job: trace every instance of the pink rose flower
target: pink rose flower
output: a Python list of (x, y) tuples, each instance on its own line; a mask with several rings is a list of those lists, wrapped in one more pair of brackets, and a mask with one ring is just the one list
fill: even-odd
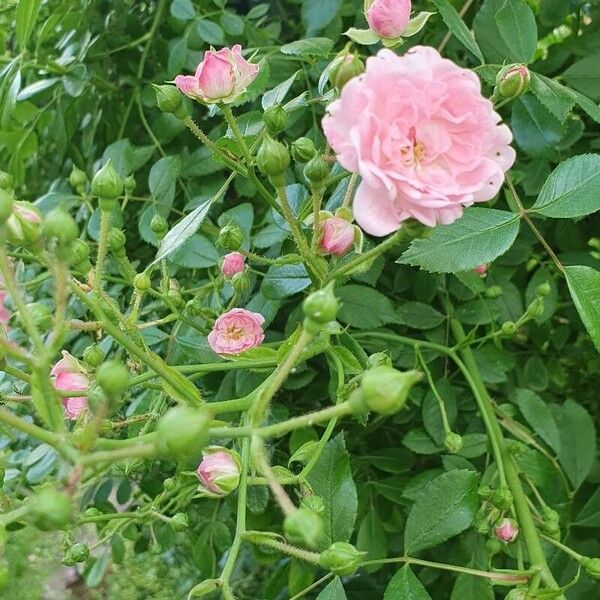
[(238, 354), (244, 351), (257, 346), (263, 341), (264, 337), (262, 326), (264, 319), (263, 315), (241, 308), (235, 308), (218, 317), (208, 337), (208, 342), (212, 350), (219, 354)]
[(354, 226), (348, 221), (339, 217), (332, 217), (324, 221), (322, 237), (320, 243), (320, 248), (324, 253), (339, 256), (346, 254), (352, 246), (354, 239)]
[(6, 328), (8, 324), (11, 314), (5, 306), (5, 301), (7, 297), (6, 291), (0, 289), (0, 323)]
[(368, 58), (365, 73), (349, 81), (342, 90), (341, 97), (330, 105), (323, 121), (324, 132), (341, 165), (351, 171), (363, 176), (354, 199), (354, 217), (362, 229), (375, 236), (383, 236), (397, 230), (406, 219), (413, 218), (428, 226), (451, 223), (462, 215), (463, 207), (491, 199), (497, 194), (504, 180), (504, 173), (514, 162), (515, 152), (509, 145), (513, 137), (508, 127), (502, 124), (490, 101), (482, 96), (480, 82), (474, 73), (442, 58), (435, 49), (415, 46), (400, 58), (389, 49), (380, 50), (376, 56)]
[(233, 452), (226, 449), (220, 449), (216, 447), (207, 448), (203, 455), (203, 459), (197, 469), (197, 474), (202, 487), (211, 494), (222, 496), (226, 495), (236, 489), (239, 483), (240, 473), (240, 465)]
[(224, 256), (221, 266), (221, 272), (226, 278), (230, 278), (238, 273), (243, 272), (245, 265), (245, 256), (238, 252), (232, 252)]
[(378, 35), (382, 38), (393, 39), (400, 37), (406, 28), (410, 19), (411, 5), (411, 0), (373, 0), (367, 10), (365, 15), (370, 28)]
[(474, 268), (474, 272), (481, 277), (485, 277), (487, 273), (488, 268), (488, 264), (483, 264)]
[(501, 541), (506, 543), (513, 542), (518, 535), (519, 531), (517, 523), (513, 519), (505, 518), (495, 529), (495, 533), (497, 538)]
[[(62, 359), (55, 364), (51, 371), (54, 386), (58, 391), (69, 392), (83, 392), (87, 393), (89, 386), (89, 379), (86, 372), (77, 359), (66, 351), (62, 351)], [(76, 420), (80, 413), (88, 407), (87, 396), (78, 396), (76, 397), (66, 397), (62, 398), (63, 407), (67, 416), (71, 420)]]
[(181, 92), (194, 99), (208, 104), (219, 103), (227, 104), (236, 100), (254, 80), (259, 70), (259, 66), (248, 62), (241, 56), (241, 46), (237, 44), (230, 48), (223, 48), (218, 51), (211, 50), (204, 53), (204, 59), (198, 66), (194, 75), (178, 75), (175, 79), (175, 83)]

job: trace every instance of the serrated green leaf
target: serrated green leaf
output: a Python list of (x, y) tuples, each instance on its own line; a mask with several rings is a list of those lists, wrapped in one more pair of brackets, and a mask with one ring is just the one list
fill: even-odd
[(456, 10), (448, 0), (432, 0), (438, 9), (442, 18), (452, 34), (483, 64), (485, 62), (483, 56), (479, 47), (473, 36)]
[(414, 574), (408, 565), (404, 565), (391, 579), (385, 591), (383, 600), (432, 600), (430, 596), (422, 584)]
[(502, 6), (495, 16), (498, 29), (509, 49), (510, 53), (509, 58), (517, 62), (528, 63), (531, 59), (536, 49), (537, 39), (537, 28), (534, 14), (531, 8), (522, 0), (505, 0)]
[(560, 451), (560, 438), (558, 429), (553, 415), (547, 403), (533, 391), (526, 389), (517, 389), (515, 399), (516, 403), (528, 424), (540, 437), (545, 442), (556, 452)]
[(314, 57), (322, 57), (327, 56), (333, 46), (333, 40), (327, 38), (319, 37), (317, 38), (309, 38), (300, 40), (283, 45), (280, 49), (281, 53), (288, 55)]
[(261, 289), (263, 296), (270, 300), (275, 300), (287, 297), (295, 294), (307, 288), (311, 282), (306, 270), (303, 264), (290, 264), (292, 265), (271, 266), (264, 277)]
[(315, 600), (348, 600), (346, 595), (341, 581), (339, 577), (335, 577), (319, 594)]
[(425, 486), (412, 507), (407, 520), (404, 537), (406, 554), (412, 554), (437, 545), (460, 533), (470, 526), (476, 514), (479, 504), (476, 492), (479, 476), (476, 472), (468, 470), (453, 470), (434, 479)]
[(454, 273), (472, 269), (479, 265), (490, 262), (507, 251), (512, 245), (519, 231), (519, 216), (502, 210), (482, 208), (468, 208), (460, 219), (451, 224), (436, 227), (428, 238), (414, 240), (409, 248), (397, 262), (420, 267), (430, 272), (443, 272)]
[(600, 210), (600, 155), (594, 154), (588, 154), (570, 158), (559, 164), (557, 168), (553, 171), (544, 184), (536, 201), (531, 210), (548, 217), (559, 218), (570, 218), (587, 215)]
[(530, 90), (544, 106), (549, 111), (557, 118), (560, 123), (564, 123), (572, 108), (575, 102), (569, 90), (556, 81), (532, 71), (531, 75)]
[(337, 318), (342, 322), (363, 329), (375, 328), (397, 320), (392, 303), (385, 295), (370, 287), (356, 284), (351, 284), (336, 289), (336, 295), (342, 304)]
[(591, 54), (577, 61), (562, 73), (562, 77), (568, 84), (576, 90), (595, 100), (600, 100), (600, 53)]
[(585, 326), (596, 348), (600, 353), (600, 272), (590, 267), (584, 266), (566, 266), (564, 272), (570, 293), (583, 323)]
[(534, 95), (528, 94), (517, 99), (513, 103), (511, 123), (515, 141), (522, 150), (532, 157), (555, 156), (556, 148), (564, 134), (564, 128), (558, 119), (544, 107)]

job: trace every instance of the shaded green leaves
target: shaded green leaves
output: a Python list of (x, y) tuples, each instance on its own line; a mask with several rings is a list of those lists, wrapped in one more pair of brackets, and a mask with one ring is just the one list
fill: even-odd
[(600, 209), (600, 155), (594, 154), (589, 154), (573, 157), (564, 161), (553, 171), (544, 184), (532, 210), (547, 217), (562, 218), (570, 218), (590, 214)]
[(393, 577), (390, 581), (384, 593), (384, 600), (431, 600), (430, 596), (424, 587), (414, 574), (408, 565), (404, 565)]
[(596, 528), (600, 527), (600, 486), (589, 499), (578, 514), (574, 524), (585, 527), (592, 527)]
[(575, 490), (579, 488), (587, 476), (595, 459), (596, 449), (596, 440), (594, 424), (589, 414), (583, 407), (573, 400), (569, 399), (560, 408), (555, 411), (555, 415), (560, 437), (560, 451), (558, 455), (561, 464)]
[(520, 148), (529, 155), (534, 157), (545, 156), (553, 156), (556, 152), (556, 147), (564, 136), (563, 126), (559, 120), (544, 107), (536, 97), (531, 94), (528, 94), (515, 100), (513, 104), (512, 117), (512, 125), (515, 141)]
[(577, 61), (566, 70), (562, 76), (567, 83), (578, 91), (595, 100), (600, 100), (600, 53), (596, 53), (585, 57)]
[(303, 39), (283, 45), (279, 50), (284, 54), (297, 56), (320, 57), (327, 56), (327, 55), (333, 46), (333, 40), (328, 38), (320, 37), (318, 38), (313, 38)]
[(566, 266), (564, 272), (570, 293), (583, 323), (588, 331), (592, 341), (600, 353), (600, 272), (590, 267), (584, 266)]
[(307, 34), (311, 35), (325, 28), (336, 16), (340, 9), (342, 4), (342, 0), (306, 0), (302, 1), (301, 19), (307, 30)]
[(343, 586), (339, 577), (335, 577), (319, 594), (315, 600), (348, 600), (344, 590)]
[(41, 0), (19, 0), (16, 7), (15, 16), (15, 31), (17, 43), (21, 51), (25, 48), (34, 28), (41, 6)]
[(325, 506), (323, 515), (324, 533), (324, 548), (334, 541), (348, 541), (352, 533), (357, 512), (357, 491), (351, 472), (349, 458), (346, 449), (343, 434), (339, 434), (332, 440), (327, 443), (319, 459), (307, 479), (315, 494), (323, 499)]
[(456, 10), (448, 0), (433, 0), (440, 13), (444, 22), (452, 33), (482, 64), (485, 62), (480, 49), (468, 28)]
[(509, 49), (510, 54), (506, 57), (515, 61), (526, 63), (530, 61), (536, 49), (537, 39), (537, 30), (534, 13), (530, 7), (522, 0), (506, 0), (495, 16), (498, 29)]
[(544, 400), (533, 391), (525, 389), (518, 389), (516, 392), (516, 403), (528, 424), (540, 437), (545, 442), (557, 453), (560, 449), (560, 439), (559, 432), (554, 417), (550, 408)]
[(427, 484), (417, 498), (409, 514), (406, 525), (404, 540), (406, 554), (412, 554), (437, 545), (460, 533), (470, 526), (478, 508), (478, 500), (476, 492), (479, 477), (477, 473), (469, 470), (453, 470), (437, 477)]
[(555, 80), (536, 73), (531, 73), (530, 90), (543, 105), (549, 111), (557, 118), (559, 122), (563, 123), (570, 112), (575, 101), (567, 89)]
[(293, 295), (307, 288), (311, 282), (306, 270), (303, 264), (291, 264), (289, 265), (271, 266), (266, 274), (262, 284), (261, 291), (265, 298), (275, 300)]
[(481, 208), (468, 208), (460, 219), (449, 225), (436, 227), (427, 239), (414, 239), (409, 248), (397, 262), (418, 266), (430, 272), (446, 272), (453, 273), (472, 269), (479, 265), (489, 262), (506, 252), (512, 245), (518, 233), (519, 227), (519, 216), (505, 211)]
[(344, 323), (358, 328), (367, 329), (375, 328), (397, 320), (391, 301), (383, 294), (370, 287), (361, 285), (348, 285), (336, 289), (336, 295), (343, 304), (338, 314), (338, 319)]

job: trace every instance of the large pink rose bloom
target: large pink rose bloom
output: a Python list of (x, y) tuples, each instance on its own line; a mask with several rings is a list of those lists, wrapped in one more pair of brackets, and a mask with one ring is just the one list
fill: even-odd
[(373, 0), (365, 14), (369, 27), (382, 38), (394, 39), (400, 37), (406, 28), (410, 19), (411, 5), (411, 0)]
[(451, 223), (462, 215), (463, 207), (494, 198), (504, 181), (504, 174), (514, 162), (515, 152), (509, 145), (513, 137), (508, 127), (502, 124), (490, 101), (481, 95), (480, 82), (475, 74), (441, 57), (435, 49), (416, 46), (400, 57), (387, 48), (368, 59), (365, 73), (349, 81), (342, 90), (341, 97), (329, 106), (323, 124), (325, 134), (342, 167), (363, 176), (354, 200), (354, 217), (363, 230), (375, 236), (386, 235), (398, 229), (404, 220), (414, 218), (428, 226)]
[(262, 326), (265, 318), (260, 314), (240, 308), (234, 308), (217, 318), (212, 330), (208, 336), (208, 343), (214, 352), (227, 355), (236, 354), (257, 346), (263, 341), (264, 337)]
[(238, 43), (231, 48), (223, 48), (218, 51), (211, 50), (204, 53), (204, 59), (197, 67), (194, 75), (178, 75), (175, 79), (175, 83), (181, 92), (194, 99), (208, 104), (217, 103), (230, 103), (236, 100), (254, 80), (259, 70), (259, 66), (248, 62), (242, 57), (241, 47)]
[[(85, 371), (77, 359), (66, 351), (62, 351), (62, 359), (55, 364), (51, 371), (54, 386), (57, 390), (65, 392), (83, 392), (87, 393), (89, 386), (89, 380)], [(81, 412), (87, 408), (88, 404), (86, 396), (77, 396), (75, 397), (63, 397), (62, 402), (66, 414), (69, 419), (74, 420), (78, 417)]]

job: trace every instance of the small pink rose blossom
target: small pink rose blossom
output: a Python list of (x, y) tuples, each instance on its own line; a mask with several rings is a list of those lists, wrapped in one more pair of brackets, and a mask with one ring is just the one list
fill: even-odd
[(503, 183), (505, 171), (514, 163), (515, 152), (509, 145), (513, 137), (508, 127), (502, 124), (490, 101), (482, 96), (480, 81), (474, 72), (459, 67), (431, 47), (413, 47), (400, 57), (388, 49), (381, 49), (377, 55), (367, 59), (365, 73), (350, 80), (342, 90), (340, 98), (331, 103), (323, 120), (324, 132), (341, 165), (349, 171), (360, 174), (362, 178), (354, 199), (353, 213), (358, 225), (369, 234), (383, 236), (399, 229), (403, 221), (413, 218), (428, 226), (451, 223), (462, 215), (464, 207), (494, 198)]
[(373, 0), (366, 12), (366, 18), (370, 28), (373, 31), (382, 38), (393, 39), (400, 37), (405, 30), (410, 19), (411, 5), (411, 0)]
[(232, 455), (230, 451), (213, 449), (210, 453), (203, 453), (203, 459), (197, 469), (197, 474), (203, 488), (211, 494), (222, 496), (228, 494), (236, 488), (239, 482), (240, 472), (240, 468), (239, 464)]
[(182, 93), (198, 101), (210, 104), (217, 103), (227, 104), (236, 100), (254, 80), (259, 70), (259, 66), (248, 62), (242, 57), (240, 44), (236, 44), (231, 48), (223, 48), (218, 51), (210, 50), (205, 52), (203, 61), (197, 67), (194, 75), (178, 75), (175, 79), (175, 84)]
[(475, 267), (474, 272), (481, 277), (485, 277), (487, 273), (488, 269), (488, 264), (486, 263)]
[(264, 319), (263, 315), (241, 308), (234, 308), (218, 317), (208, 337), (208, 342), (213, 351), (219, 354), (238, 354), (244, 351), (257, 346), (263, 341), (264, 337), (262, 326)]
[(501, 541), (506, 543), (513, 542), (516, 538), (519, 532), (518, 525), (513, 519), (505, 518), (495, 529), (495, 533), (497, 538)]
[(245, 265), (245, 256), (238, 252), (231, 252), (224, 256), (221, 266), (221, 272), (226, 278), (230, 278), (239, 273), (243, 272)]
[(346, 254), (352, 246), (354, 239), (354, 226), (348, 221), (339, 217), (332, 217), (324, 221), (322, 237), (320, 243), (320, 248), (324, 253), (339, 256)]
[[(89, 386), (89, 379), (86, 372), (77, 359), (66, 351), (62, 351), (62, 359), (57, 362), (52, 369), (51, 372), (55, 389), (65, 392), (83, 392), (87, 393)], [(62, 401), (65, 412), (67, 416), (70, 420), (76, 420), (80, 413), (88, 407), (87, 396), (78, 396), (76, 397), (64, 397)]]

